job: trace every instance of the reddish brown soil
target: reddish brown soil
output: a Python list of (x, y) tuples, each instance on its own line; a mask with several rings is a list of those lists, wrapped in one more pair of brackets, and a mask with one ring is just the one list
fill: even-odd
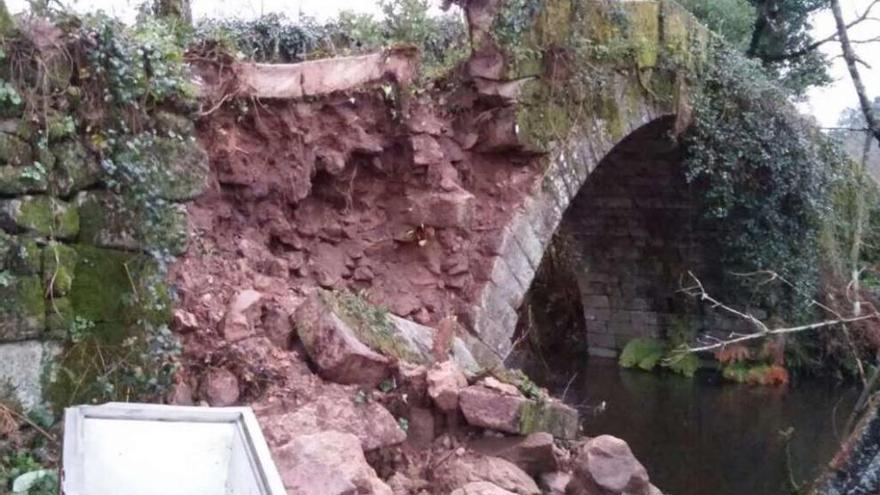
[[(316, 287), (361, 291), (373, 302), (387, 307), (394, 313), (432, 326), (452, 314), (466, 321), (479, 287), (488, 280), (488, 270), (501, 230), (538, 175), (537, 167), (525, 153), (481, 153), (462, 148), (480, 148), (476, 120), (485, 119), (492, 107), (476, 100), (467, 88), (409, 103), (405, 113), (378, 88), (350, 95), (340, 95), (309, 102), (275, 101), (232, 101), (198, 123), (198, 137), (209, 153), (212, 173), (211, 190), (189, 206), (192, 233), (189, 251), (173, 265), (170, 277), (178, 297), (177, 308), (192, 314), (191, 325), (176, 325), (184, 344), (184, 371), (175, 401), (206, 400), (206, 372), (221, 367), (238, 376), (241, 403), (254, 403), (260, 414), (271, 414), (280, 399), (289, 412), (321, 395), (340, 393), (339, 386), (324, 382), (309, 369), (303, 351), (298, 348), (289, 318), (307, 290)], [(251, 288), (263, 293), (261, 324), (255, 337), (236, 342), (224, 341), (219, 327), (234, 292)], [(463, 189), (473, 195), (473, 216), (465, 221), (445, 227), (430, 227), (434, 215), (448, 217), (448, 211), (426, 211), (414, 198)], [(372, 453), (374, 463), (387, 476), (394, 470), (422, 470), (434, 455), (405, 448), (389, 453)], [(446, 439), (433, 450), (441, 453), (457, 446), (459, 441)], [(385, 400), (393, 412), (396, 399), (393, 394)], [(266, 431), (270, 441), (279, 431)], [(413, 219), (428, 218), (427, 226)]]

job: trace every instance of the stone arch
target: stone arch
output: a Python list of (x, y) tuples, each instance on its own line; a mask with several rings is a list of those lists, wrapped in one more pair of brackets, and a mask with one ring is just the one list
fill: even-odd
[(667, 126), (677, 118), (670, 102), (661, 102), (639, 90), (634, 102), (629, 84), (622, 81), (619, 101), (629, 101), (617, 115), (615, 121), (596, 119), (578, 128), (576, 133), (557, 151), (553, 153), (542, 178), (502, 230), (488, 281), (479, 293), (478, 302), (473, 312), (473, 329), (480, 339), (502, 356), (508, 354), (518, 319), (517, 311), (531, 285), (542, 259), (567, 210), (592, 173), (614, 148), (644, 127), (661, 121)]

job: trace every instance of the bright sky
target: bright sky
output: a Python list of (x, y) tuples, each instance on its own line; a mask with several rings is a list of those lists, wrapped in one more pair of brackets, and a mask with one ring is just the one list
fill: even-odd
[[(252, 18), (264, 13), (280, 12), (294, 18), (300, 13), (320, 18), (328, 18), (345, 9), (379, 15), (378, 0), (192, 0), (195, 18), (212, 17), (233, 17)], [(835, 126), (841, 111), (848, 107), (854, 107), (858, 104), (852, 84), (843, 60), (837, 58), (833, 63), (832, 76), (836, 81), (830, 86), (811, 91), (805, 104), (801, 105), (802, 111), (814, 115), (822, 126)], [(85, 11), (101, 9), (124, 19), (132, 19), (137, 6), (143, 0), (62, 0), (64, 4), (72, 5), (76, 10)], [(868, 45), (857, 45), (859, 56), (872, 68), (859, 67), (871, 97), (880, 96), (880, 42)], [(834, 19), (829, 12), (816, 18), (814, 23), (817, 39), (826, 37), (835, 31)], [(857, 40), (876, 36), (880, 31), (880, 21), (867, 22), (852, 30), (851, 37)], [(841, 0), (845, 15), (851, 20), (866, 8), (872, 0)], [(28, 5), (26, 0), (7, 0), (7, 4), (12, 12), (24, 10)], [(840, 54), (839, 44), (831, 41), (822, 48), (831, 58)], [(874, 15), (880, 19), (880, 5), (874, 9)], [(435, 5), (439, 5), (440, 0), (431, 0)]]

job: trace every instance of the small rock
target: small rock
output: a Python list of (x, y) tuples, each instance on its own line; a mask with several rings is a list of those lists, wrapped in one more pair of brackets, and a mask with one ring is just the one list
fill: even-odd
[(438, 191), (434, 190), (409, 194), (408, 199), (411, 206), (409, 220), (414, 225), (421, 225), (440, 228), (468, 228), (474, 215), (475, 197), (469, 192), (460, 187), (456, 187), (450, 191)]
[(297, 309), (294, 319), (298, 335), (312, 361), (316, 364), (322, 377), (333, 382), (345, 384), (360, 384), (374, 387), (384, 380), (390, 373), (390, 360), (372, 350), (360, 341), (352, 329), (324, 303), (319, 293), (314, 293)]
[(205, 380), (204, 393), (210, 405), (216, 407), (224, 407), (233, 405), (237, 402), (240, 393), (238, 379), (232, 372), (222, 368), (216, 368), (208, 372)]
[(567, 487), (571, 479), (571, 474), (564, 472), (551, 472), (542, 474), (539, 479), (539, 486), (545, 495), (565, 495)]
[(190, 406), (194, 405), (193, 392), (190, 386), (186, 382), (182, 382), (175, 385), (168, 398), (168, 403), (172, 405), (186, 406)]
[(434, 137), (424, 134), (419, 134), (411, 136), (411, 143), (413, 150), (413, 160), (416, 165), (427, 165), (441, 162), (444, 158), (444, 154), (443, 149)]
[(466, 378), (453, 361), (447, 360), (432, 367), (427, 374), (428, 393), (438, 408), (443, 411), (448, 413), (457, 410), (459, 405), (459, 395), (462, 389), (467, 387), (468, 383)]
[(598, 493), (612, 495), (649, 495), (652, 487), (647, 472), (643, 466), (634, 456), (625, 441), (609, 435), (603, 435), (590, 440), (582, 447), (581, 452), (574, 461), (574, 473), (566, 493), (570, 495), (593, 495)]
[(541, 401), (531, 400), (521, 396), (508, 395), (497, 390), (480, 385), (475, 385), (462, 389), (459, 400), (461, 408), (468, 423), (474, 426), (493, 429), (510, 433), (523, 434), (545, 431), (558, 438), (571, 439), (576, 437), (579, 424), (577, 411), (555, 400), (547, 399)]
[(373, 271), (367, 266), (362, 266), (355, 269), (353, 275), (354, 280), (358, 281), (367, 282), (372, 281), (374, 277)]
[(499, 487), (498, 486), (488, 482), (473, 482), (453, 491), (450, 495), (515, 495), (514, 493)]
[(193, 314), (187, 311), (180, 309), (176, 309), (173, 314), (172, 325), (173, 330), (179, 333), (186, 333), (194, 331), (199, 328), (199, 323), (197, 317)]
[(290, 493), (334, 495), (392, 495), (392, 491), (376, 474), (366, 461), (358, 438), (352, 434), (333, 431), (327, 431), (308, 435), (299, 436), (275, 451), (275, 457), (279, 472), (286, 489)]
[(293, 330), (293, 326), (291, 322), (291, 314), (284, 308), (277, 304), (266, 304), (261, 317), (261, 322), (263, 330), (267, 337), (274, 345), (283, 350), (288, 350), (290, 347), (290, 341)]
[(494, 377), (490, 376), (481, 380), (480, 384), (489, 389), (497, 391), (504, 395), (517, 397), (522, 395), (518, 388), (514, 385), (502, 382)]
[(221, 324), (221, 333), (227, 340), (235, 342), (254, 335), (255, 331), (255, 323), (259, 321), (261, 314), (261, 306), (258, 304), (263, 297), (261, 293), (250, 289), (239, 291), (233, 296), (228, 306), (223, 320)]

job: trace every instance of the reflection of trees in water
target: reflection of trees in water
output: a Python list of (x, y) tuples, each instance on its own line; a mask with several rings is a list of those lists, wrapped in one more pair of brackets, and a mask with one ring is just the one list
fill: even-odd
[(594, 360), (582, 375), (583, 389), (569, 393), (577, 401), (583, 400), (591, 404), (606, 401), (608, 405), (605, 414), (584, 419), (587, 435), (609, 433), (625, 439), (649, 471), (653, 481), (667, 492), (682, 495), (711, 493), (715, 495), (776, 495), (788, 492), (788, 477), (785, 448), (787, 443), (780, 433), (792, 426), (791, 450), (794, 473), (799, 482), (811, 481), (835, 453), (839, 444), (834, 432), (832, 413), (837, 406), (838, 428), (842, 427), (858, 391), (821, 382), (808, 382), (789, 387), (754, 387), (721, 383), (719, 379), (704, 372), (692, 380), (672, 375), (621, 370), (610, 363), (604, 366), (596, 365)]

